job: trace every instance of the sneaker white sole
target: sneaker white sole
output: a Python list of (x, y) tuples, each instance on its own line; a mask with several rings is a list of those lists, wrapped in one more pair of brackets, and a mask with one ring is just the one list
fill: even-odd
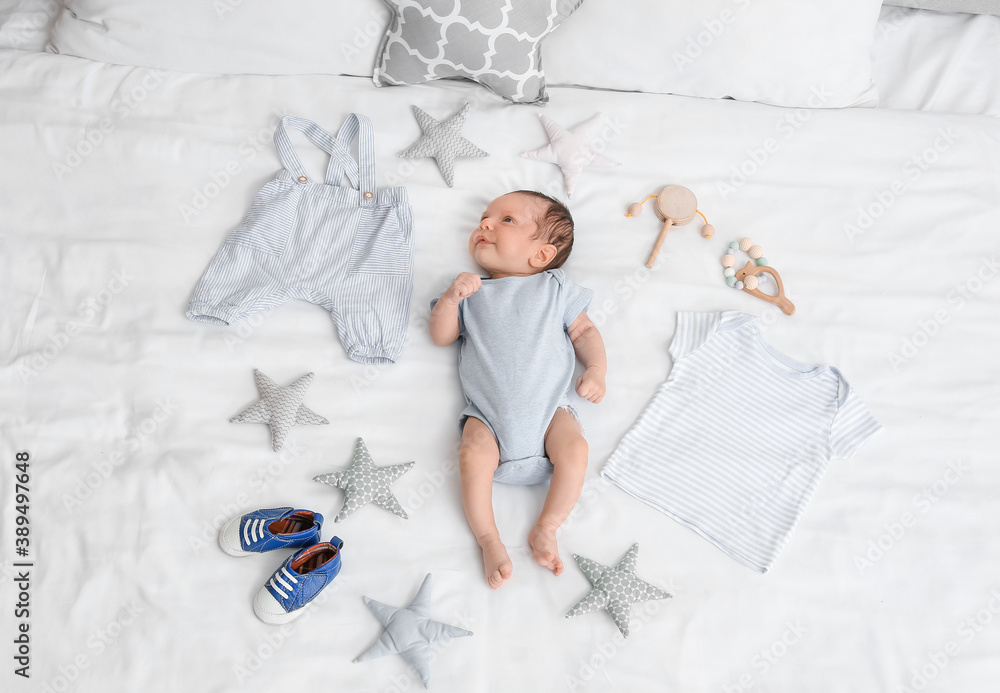
[(265, 623), (278, 625), (287, 623), (298, 617), (305, 611), (304, 607), (291, 612), (284, 611), (278, 602), (265, 587), (262, 587), (255, 597), (253, 606), (255, 615)]

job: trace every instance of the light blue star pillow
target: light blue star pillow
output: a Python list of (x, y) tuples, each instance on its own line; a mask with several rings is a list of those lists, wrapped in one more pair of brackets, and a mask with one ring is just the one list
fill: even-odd
[(390, 22), (377, 58), (373, 79), (376, 86), (416, 84), (443, 78), (468, 78), (481, 84), (512, 103), (544, 103), (548, 101), (540, 52), (541, 42), (581, 5), (583, 0), (432, 0), (384, 0), (394, 14)]
[(430, 645), (435, 642), (474, 635), (471, 631), (430, 619), (429, 614), (431, 594), (431, 574), (427, 574), (411, 604), (406, 607), (392, 607), (365, 596), (363, 600), (385, 629), (376, 643), (356, 658), (353, 662), (362, 662), (392, 654), (399, 653), (417, 671), (425, 688), (429, 685), (430, 675)]

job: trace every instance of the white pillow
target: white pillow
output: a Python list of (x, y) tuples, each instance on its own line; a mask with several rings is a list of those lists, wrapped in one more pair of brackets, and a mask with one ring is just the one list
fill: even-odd
[(28, 51), (40, 51), (44, 49), (55, 16), (60, 8), (57, 0), (1, 0), (0, 5), (0, 48), (11, 48)]
[(104, 62), (189, 72), (236, 74), (344, 74), (371, 77), (379, 44), (389, 21), (389, 9), (378, 0), (64, 0), (65, 6), (54, 24), (49, 50)]
[(586, 0), (562, 28), (547, 39), (542, 52), (548, 86), (569, 85), (717, 98), (726, 97), (792, 107), (876, 106), (878, 97), (871, 76), (870, 53), (881, 0), (627, 0)]
[[(877, 104), (869, 56), (880, 5), (879, 0), (634, 0), (585, 0), (561, 28), (546, 39), (541, 56), (549, 84), (680, 94), (713, 98), (728, 97), (787, 106), (834, 107)], [(389, 22), (389, 9), (379, 0), (67, 0), (52, 30), (50, 50), (106, 62), (191, 72), (224, 73), (372, 75), (378, 48)]]

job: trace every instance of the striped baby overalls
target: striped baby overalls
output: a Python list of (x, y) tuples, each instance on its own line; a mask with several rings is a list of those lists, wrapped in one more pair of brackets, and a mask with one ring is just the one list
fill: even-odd
[[(365, 116), (351, 113), (335, 137), (311, 121), (286, 114), (275, 129), (274, 141), (283, 169), (257, 193), (245, 218), (232, 230), (200, 279), (185, 315), (193, 320), (227, 325), (296, 297), (324, 307), (331, 314), (341, 342), (350, 358), (361, 363), (393, 363), (399, 355), (405, 339), (413, 282), (412, 259), (412, 213), (404, 187), (375, 189), (375, 150), (371, 121)], [(311, 142), (331, 156), (324, 182), (315, 181), (307, 174), (291, 144), (286, 128), (301, 130)], [(356, 136), (360, 146), (357, 162), (349, 148)], [(339, 185), (345, 174), (350, 185)]]

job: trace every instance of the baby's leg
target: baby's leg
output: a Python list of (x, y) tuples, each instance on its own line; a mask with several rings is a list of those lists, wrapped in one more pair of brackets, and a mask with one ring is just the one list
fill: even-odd
[(567, 409), (561, 408), (556, 411), (546, 433), (545, 442), (546, 453), (554, 468), (549, 490), (539, 518), (528, 539), (536, 561), (559, 576), (563, 571), (563, 563), (559, 556), (555, 533), (571, 512), (579, 497), (583, 486), (588, 460), (588, 445), (574, 416)]
[(495, 521), (492, 502), (493, 475), (499, 464), (499, 451), (494, 435), (482, 421), (474, 417), (468, 417), (464, 426), (460, 454), (460, 472), (463, 503), (469, 525), (483, 553), (485, 576), (491, 588), (496, 589), (512, 576), (512, 563), (502, 542)]

